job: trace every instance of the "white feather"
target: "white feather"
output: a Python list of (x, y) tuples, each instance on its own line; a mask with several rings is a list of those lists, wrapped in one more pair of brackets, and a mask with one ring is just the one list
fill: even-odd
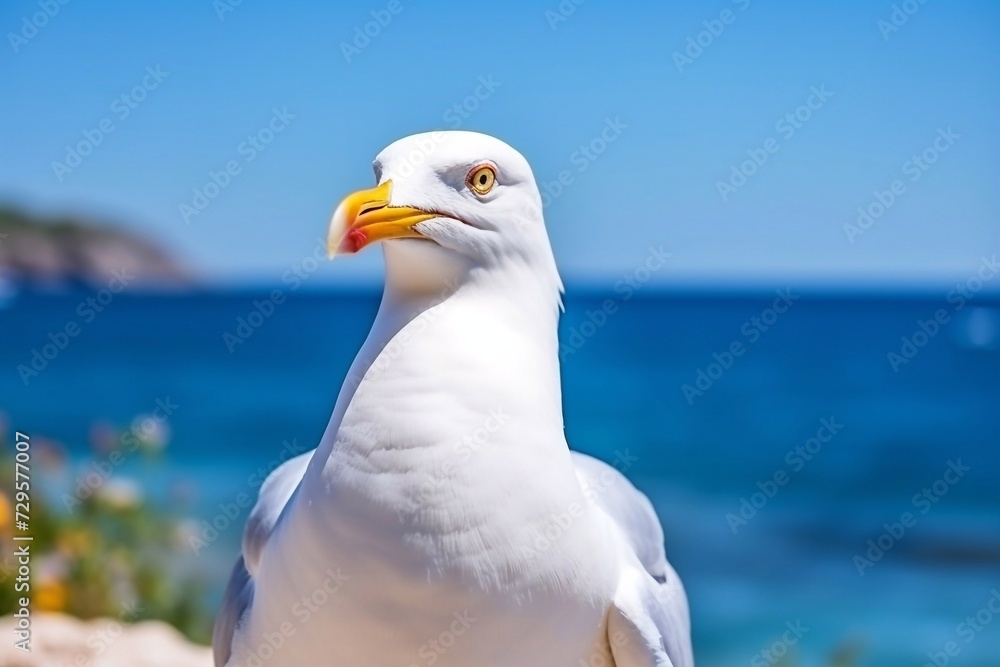
[[(433, 241), (397, 240), (386, 242), (387, 288), (371, 332), (348, 375), (323, 440), (315, 452), (286, 463), (269, 478), (254, 509), (214, 637), (217, 665), (362, 665), (516, 667), (592, 664), (692, 666), (686, 599), (680, 583), (664, 557), (660, 525), (647, 499), (616, 471), (591, 458), (570, 453), (563, 434), (557, 329), (561, 286), (542, 221), (537, 189), (526, 161), (505, 143), (475, 133), (453, 132), (434, 142), (416, 168), (407, 159), (427, 146), (427, 135), (406, 138), (384, 150), (375, 164), (381, 179), (393, 178), (392, 203), (442, 212), (419, 230)], [(484, 159), (498, 166), (498, 194), (483, 202), (461, 190), (461, 174)]]

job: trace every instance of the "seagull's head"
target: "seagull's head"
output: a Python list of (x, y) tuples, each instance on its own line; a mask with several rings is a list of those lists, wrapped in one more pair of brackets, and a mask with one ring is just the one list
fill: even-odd
[(339, 204), (332, 217), (328, 234), (329, 255), (357, 252), (377, 242), (383, 242), (389, 280), (434, 289), (441, 281), (452, 283), (476, 277), (533, 276), (553, 289), (558, 297), (561, 287), (543, 220), (541, 198), (530, 167), (523, 156), (507, 144), (491, 136), (467, 131), (440, 131), (413, 135), (396, 141), (380, 152), (373, 163), (377, 187), (351, 193)]

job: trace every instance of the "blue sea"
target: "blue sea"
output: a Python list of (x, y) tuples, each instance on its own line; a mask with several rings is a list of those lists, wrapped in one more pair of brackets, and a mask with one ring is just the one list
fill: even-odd
[[(982, 295), (950, 300), (947, 294), (856, 294), (780, 292), (656, 292), (650, 288), (631, 294), (570, 289), (562, 324), (565, 413), (569, 441), (574, 448), (622, 464), (630, 478), (650, 496), (664, 523), (668, 555), (688, 587), (698, 665), (833, 664), (835, 658), (857, 654), (860, 665), (1000, 666), (1000, 321), (1000, 300)], [(210, 519), (241, 493), (256, 490), (256, 476), (290, 450), (313, 448), (322, 434), (344, 375), (377, 309), (378, 293), (292, 292), (235, 344), (230, 337), (270, 290), (221, 293), (118, 295), (100, 310), (86, 303), (89, 292), (21, 293), (0, 309), (0, 405), (10, 428), (63, 444), (72, 460), (84, 461), (95, 429), (106, 423), (122, 428), (168, 404), (169, 444), (159, 464), (126, 464), (114, 474), (138, 477), (144, 490), (163, 503), (177, 503), (177, 487), (194, 497), (182, 510), (198, 521)], [(234, 526), (204, 550), (197, 561), (211, 576), (215, 600), (237, 548), (239, 528)], [(24, 372), (37, 349), (45, 365), (35, 375)], [(77, 335), (60, 339), (69, 324)]]

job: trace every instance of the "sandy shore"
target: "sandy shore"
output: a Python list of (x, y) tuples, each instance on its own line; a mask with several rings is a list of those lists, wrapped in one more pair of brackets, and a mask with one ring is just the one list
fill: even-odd
[(15, 648), (15, 619), (9, 616), (0, 618), (0, 667), (213, 667), (210, 648), (192, 644), (173, 628), (161, 622), (144, 622), (136, 624), (124, 624), (114, 619), (102, 619), (82, 621), (63, 614), (32, 614), (31, 624), (31, 653), (26, 653)]

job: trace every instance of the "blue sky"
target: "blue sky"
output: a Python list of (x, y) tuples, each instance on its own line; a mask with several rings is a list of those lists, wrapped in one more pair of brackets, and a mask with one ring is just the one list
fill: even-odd
[[(653, 278), (665, 284), (771, 282), (941, 285), (973, 275), (982, 258), (1000, 250), (1000, 191), (997, 181), (1000, 105), (1000, 4), (909, 0), (893, 17), (893, 2), (766, 3), (753, 0), (694, 2), (431, 3), (424, 0), (223, 4), (205, 0), (161, 4), (42, 0), (59, 11), (38, 19), (39, 2), (8, 2), (1, 11), (5, 117), (0, 164), (0, 198), (40, 212), (83, 211), (157, 237), (211, 280), (266, 283), (311, 254), (339, 197), (372, 181), (371, 159), (386, 143), (413, 132), (458, 126), (499, 136), (526, 154), (540, 182), (570, 181), (545, 209), (559, 265), (568, 281), (605, 284), (643, 264), (652, 245), (672, 254), (668, 265)], [(324, 266), (312, 279), (317, 284), (375, 282), (381, 270), (381, 253), (369, 252)], [(181, 208), (232, 160), (239, 170), (200, 213), (184, 218)], [(84, 133), (101, 142), (67, 172), (67, 146), (88, 141)], [(266, 145), (246, 141), (272, 124), (280, 128)], [(858, 207), (883, 214), (858, 227)], [(912, 162), (926, 151), (933, 164)]]

